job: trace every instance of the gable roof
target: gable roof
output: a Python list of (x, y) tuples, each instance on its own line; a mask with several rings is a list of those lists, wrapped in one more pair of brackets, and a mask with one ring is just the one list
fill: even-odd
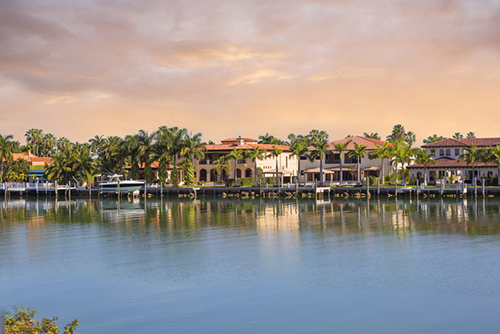
[(290, 147), (285, 145), (262, 144), (246, 143), (242, 145), (232, 144), (222, 144), (208, 145), (204, 145), (205, 149), (208, 151), (231, 151), (234, 147), (238, 150), (245, 150), (250, 149), (251, 151), (254, 147), (258, 146), (261, 149), (268, 151), (269, 151), (273, 150), (273, 146), (277, 148), (278, 149), (282, 149), (285, 151), (290, 151)]
[[(334, 144), (342, 144), (348, 142), (349, 140), (351, 141), (347, 146), (347, 150), (352, 150), (355, 148), (354, 143), (361, 145), (361, 144), (365, 145), (367, 150), (373, 150), (378, 149), (376, 145), (380, 146), (384, 145), (385, 142), (380, 140), (373, 139), (360, 136), (355, 136), (347, 138), (346, 138), (330, 142), (329, 145), (329, 149), (334, 151), (335, 149)], [(390, 147), (392, 147), (391, 143), (387, 142)]]

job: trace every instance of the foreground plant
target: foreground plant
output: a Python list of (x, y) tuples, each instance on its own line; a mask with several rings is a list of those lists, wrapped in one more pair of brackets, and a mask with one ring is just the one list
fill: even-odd
[[(46, 318), (42, 318), (37, 321), (35, 317), (39, 310), (26, 308), (16, 308), (15, 313), (10, 317), (10, 311), (5, 313), (4, 317), (5, 325), (5, 333), (20, 334), (59, 334), (59, 327), (54, 323), (58, 320), (58, 316), (51, 319)], [(64, 326), (64, 334), (74, 334), (79, 321), (75, 319), (75, 320), (69, 323)]]

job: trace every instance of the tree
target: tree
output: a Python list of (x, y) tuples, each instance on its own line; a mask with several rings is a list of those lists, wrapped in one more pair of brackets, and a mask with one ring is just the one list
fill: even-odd
[(338, 152), (340, 155), (340, 184), (342, 187), (343, 183), (343, 164), (345, 152), (347, 152), (347, 148), (350, 142), (351, 144), (352, 140), (350, 140), (348, 141), (343, 143), (339, 143), (333, 144), (336, 152)]
[(281, 154), (282, 154), (283, 150), (284, 149), (279, 149), (275, 146), (273, 146), (271, 153), (267, 156), (270, 157), (274, 157), (276, 160), (276, 181), (278, 181), (274, 183), (277, 185), (279, 185), (278, 176), (278, 159)]
[(395, 142), (393, 150), (391, 151), (391, 155), (394, 159), (393, 161), (396, 165), (396, 173), (397, 175), (398, 164), (401, 164), (402, 168), (402, 184), (405, 185), (405, 163), (409, 163), (414, 151), (411, 147), (401, 141), (397, 141), (399, 142)]
[(269, 133), (264, 134), (266, 135), (262, 135), (258, 137), (259, 141), (258, 143), (261, 144), (267, 144), (282, 145), (286, 145), (286, 142), (271, 135), (269, 135)]
[(79, 184), (83, 184), (83, 174), (90, 185), (90, 177), (92, 176), (95, 169), (95, 163), (91, 155), (91, 150), (87, 147), (82, 147), (76, 151), (72, 165), (72, 171), (79, 174)]
[(426, 139), (423, 140), (423, 142), (427, 144), (437, 142), (446, 139), (446, 137), (440, 136), (437, 135), (437, 134), (433, 134), (435, 135), (430, 136)]
[(311, 158), (318, 159), (320, 160), (320, 183), (324, 183), (323, 166), (323, 160), (325, 156), (329, 149), (329, 144), (327, 138), (323, 137), (317, 137), (313, 144), (314, 149), (311, 153)]
[(359, 184), (360, 180), (360, 161), (366, 154), (366, 146), (363, 144), (358, 145), (357, 143), (354, 143), (354, 149), (349, 151), (348, 155), (350, 156), (348, 157), (356, 157), (357, 161), (357, 181)]
[(412, 147), (413, 145), (416, 141), (416, 136), (414, 132), (410, 131), (408, 131), (405, 136), (405, 140), (409, 147)]
[(365, 132), (364, 132), (363, 136), (366, 138), (369, 138), (377, 140), (381, 140), (381, 138), (378, 133), (379, 132), (367, 134), (369, 133)]
[(212, 165), (215, 167), (216, 174), (220, 175), (219, 176), (219, 180), (222, 181), (222, 174), (225, 170), (226, 173), (229, 173), (230, 168), (230, 164), (223, 155), (217, 160), (213, 161)]
[(391, 148), (387, 142), (386, 142), (381, 146), (375, 144), (377, 148), (377, 149), (373, 150), (370, 156), (370, 160), (375, 159), (381, 159), (381, 172), (382, 184), (385, 184), (384, 171), (384, 159), (390, 159), (391, 157)]
[(309, 140), (309, 145), (315, 145), (313, 144), (319, 141), (328, 141), (329, 137), (328, 133), (324, 130), (322, 130), (312, 129), (307, 136)]
[(13, 135), (0, 135), (0, 178), (3, 179), (4, 175), (4, 161), (8, 161), (7, 162), (12, 160), (12, 144), (11, 140), (13, 139)]
[(71, 164), (71, 160), (69, 156), (69, 152), (60, 152), (53, 155), (52, 162), (47, 166), (46, 173), (48, 179), (60, 182), (60, 183), (69, 180), (72, 170)]
[[(254, 186), (255, 188), (258, 184), (257, 179), (258, 175), (257, 164), (257, 160), (261, 160), (265, 158), (265, 155), (266, 151), (262, 149), (257, 145), (252, 150), (248, 150), (245, 152), (245, 156), (250, 159), (254, 162)], [(300, 169), (300, 164), (299, 167)]]
[(455, 132), (455, 133), (452, 138), (455, 139), (459, 140), (464, 138), (464, 136), (459, 132)]
[(237, 186), (238, 185), (237, 180), (237, 161), (244, 158), (244, 151), (233, 148), (233, 149), (230, 154), (227, 155), (227, 159), (231, 159), (234, 160), (234, 178), (235, 184), (233, 185)]
[(418, 164), (422, 164), (424, 167), (424, 184), (426, 187), (427, 183), (427, 166), (433, 164), (434, 166), (437, 162), (431, 157), (435, 157), (435, 153), (429, 153), (425, 147), (424, 149), (420, 149), (416, 150), (416, 157), (415, 162)]
[(498, 167), (497, 182), (498, 186), (500, 186), (500, 145), (497, 145), (493, 147), (490, 147), (489, 152), (488, 161), (490, 161), (496, 163)]
[[(59, 329), (55, 322), (59, 319), (55, 317), (51, 319), (43, 318), (37, 321), (35, 317), (38, 312), (38, 310), (31, 309), (17, 308), (14, 314), (10, 317), (10, 311), (5, 313), (4, 317), (5, 323), (5, 333), (34, 334), (59, 334)], [(64, 334), (73, 334), (79, 322), (77, 319), (64, 326)]]
[(471, 139), (476, 138), (475, 133), (471, 131), (472, 132), (468, 132), (467, 135), (467, 139)]
[(26, 142), (33, 152), (35, 152), (38, 156), (39, 146), (43, 140), (43, 131), (40, 129), (38, 129), (33, 128), (28, 130), (25, 134), (26, 138)]
[(485, 160), (485, 153), (483, 149), (478, 149), (476, 145), (476, 143), (472, 143), (470, 147), (468, 148), (464, 148), (463, 150), (463, 154), (459, 157), (458, 161), (461, 162), (461, 161), (465, 161), (467, 165), (472, 167), (473, 179), (475, 185), (476, 183), (475, 167), (476, 163), (481, 162)]
[(307, 146), (307, 140), (303, 138), (301, 138), (295, 137), (292, 141), (291, 139), (291, 144), (290, 148), (293, 154), (297, 156), (298, 160), (297, 184), (299, 186), (300, 186), (301, 166), (301, 156), (307, 153), (309, 150)]
[(406, 135), (405, 127), (400, 124), (396, 124), (398, 125), (394, 125), (393, 129), (390, 135), (386, 137), (387, 140), (402, 139), (404, 139)]
[(6, 172), (5, 175), (5, 179), (8, 181), (17, 181), (21, 182), (26, 180), (28, 176), (29, 172), (29, 165), (27, 161), (21, 158), (7, 164)]

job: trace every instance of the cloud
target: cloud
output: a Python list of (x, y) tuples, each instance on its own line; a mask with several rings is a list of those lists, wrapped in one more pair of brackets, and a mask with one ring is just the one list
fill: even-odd
[[(304, 133), (320, 122), (334, 131), (348, 131), (371, 127), (377, 122), (393, 122), (404, 109), (408, 121), (419, 125), (422, 131), (442, 122), (453, 122), (460, 127), (468, 106), (479, 112), (490, 112), (497, 107), (494, 92), (500, 88), (500, 38), (500, 5), (498, 1), (436, 0), (411, 1), (407, 0), (372, 1), (346, 0), (246, 0), (238, 1), (222, 0), (130, 1), (108, 0), (78, 1), (0, 0), (0, 93), (2, 97), (0, 133), (32, 124), (24, 124), (25, 119), (35, 119), (55, 132), (72, 130), (64, 135), (78, 134), (80, 141), (93, 136), (94, 127), (78, 128), (87, 121), (74, 122), (73, 113), (80, 112), (105, 123), (120, 119), (113, 131), (120, 133), (142, 127), (154, 127), (163, 124), (200, 127), (195, 131), (213, 131), (210, 136), (215, 140), (218, 132), (233, 137), (234, 126), (228, 126), (228, 119), (238, 119), (250, 131), (262, 131), (261, 119), (269, 119), (268, 126), (287, 133), (287, 124)], [(363, 116), (346, 125), (337, 125), (346, 112)], [(435, 122), (421, 122), (421, 117), (431, 117)], [(248, 120), (242, 115), (255, 115), (257, 120)], [(386, 117), (371, 117), (373, 110)], [(500, 121), (494, 113), (490, 124)], [(58, 119), (51, 123), (49, 117)]]

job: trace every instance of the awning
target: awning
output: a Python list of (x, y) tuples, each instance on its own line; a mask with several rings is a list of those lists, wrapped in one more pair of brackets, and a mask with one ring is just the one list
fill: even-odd
[(366, 171), (379, 171), (380, 169), (380, 168), (375, 166), (371, 166), (371, 167), (364, 168), (361, 170)]
[[(312, 173), (317, 174), (315, 173), (320, 173), (320, 168), (312, 168), (304, 170), (304, 173)], [(323, 168), (323, 174), (334, 174), (334, 172), (330, 170)]]
[[(293, 174), (293, 172), (287, 170), (279, 169), (278, 170), (278, 174), (289, 175)], [(273, 170), (267, 170), (262, 172), (262, 174), (276, 174), (276, 169), (271, 169)]]

